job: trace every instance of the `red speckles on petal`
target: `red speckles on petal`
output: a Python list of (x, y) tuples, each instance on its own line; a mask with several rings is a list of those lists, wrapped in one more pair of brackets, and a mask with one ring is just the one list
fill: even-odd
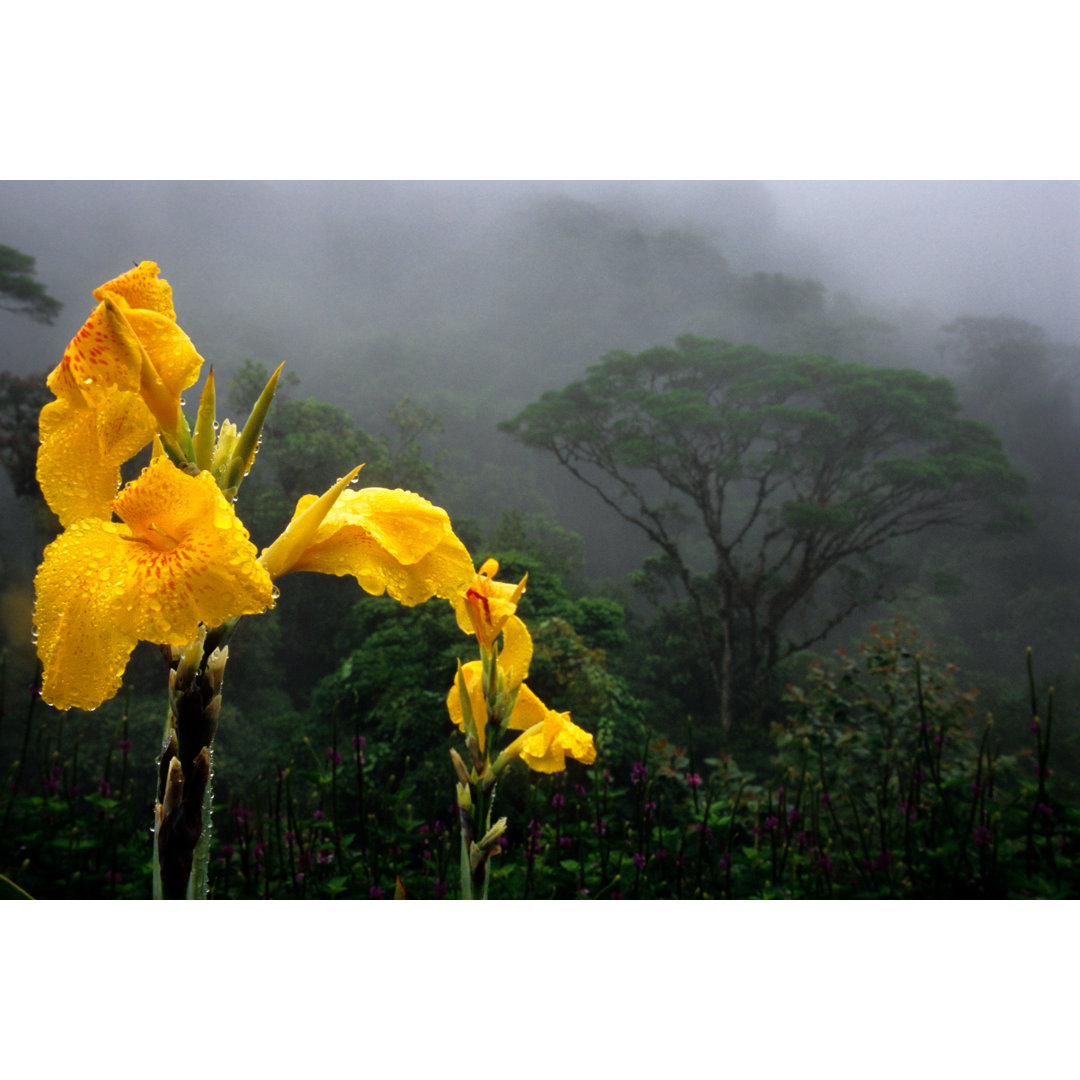
[(171, 287), (165, 279), (159, 278), (159, 266), (151, 261), (143, 261), (138, 266), (107, 282), (94, 291), (94, 298), (100, 300), (107, 291), (120, 296), (132, 307), (156, 312), (175, 322), (176, 316), (172, 301)]

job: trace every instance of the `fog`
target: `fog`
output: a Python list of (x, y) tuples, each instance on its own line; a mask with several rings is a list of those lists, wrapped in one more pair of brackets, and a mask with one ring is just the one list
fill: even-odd
[[(24, 376), (50, 370), (93, 306), (92, 289), (143, 259), (156, 261), (173, 287), (178, 320), (225, 385), (246, 357), (271, 369), (282, 363), (300, 379), (295, 395), (332, 402), (370, 432), (385, 433), (388, 408), (407, 394), (440, 415), (446, 430), (426, 447), (440, 468), (433, 497), (483, 535), (507, 508), (541, 515), (584, 538), (584, 571), (592, 578), (622, 579), (649, 551), (638, 536), (554, 465), (496, 430), (543, 391), (561, 388), (612, 349), (640, 351), (690, 333), (790, 352), (829, 351), (846, 360), (964, 375), (943, 326), (961, 317), (1009, 317), (1041, 329), (1046, 366), (1005, 380), (961, 388), (976, 416), (1000, 427), (1010, 453), (1050, 500), (1069, 489), (1059, 462), (1077, 447), (1076, 385), (1080, 377), (1080, 183), (1068, 182), (224, 182), (124, 182), (11, 182), (0, 184), (0, 242), (35, 257), (38, 278), (64, 307), (51, 327), (0, 310), (0, 368)], [(27, 556), (27, 514), (14, 512), (7, 486), (1, 544), (9, 566)], [(969, 621), (986, 620), (1000, 571), (992, 569), (951, 607)], [(1050, 575), (1070, 572), (1060, 513), (1042, 534), (1056, 552), (1027, 551)], [(328, 485), (350, 462), (341, 461), (311, 479), (312, 490)], [(1028, 592), (1024, 618), (1037, 625), (1041, 594)], [(1038, 391), (1021, 410), (1016, 385)], [(1056, 638), (1062, 663), (1074, 646)]]
[[(0, 184), (0, 241), (36, 257), (39, 278), (66, 309), (53, 327), (40, 327), (17, 315), (0, 311), (0, 363), (21, 374), (51, 366), (91, 305), (90, 289), (136, 261), (154, 259), (175, 287), (180, 318), (206, 357), (227, 363), (249, 354), (269, 364), (288, 360), (308, 381), (323, 364), (343, 363), (359, 342), (381, 334), (428, 342), (515, 320), (506, 304), (516, 299), (506, 271), (522, 275), (523, 216), (542, 199), (562, 195), (647, 235), (678, 228), (701, 237), (737, 272), (763, 271), (815, 277), (833, 298), (846, 294), (891, 311), (922, 310), (928, 321), (946, 322), (960, 315), (1011, 315), (1039, 324), (1055, 340), (1080, 341), (1080, 183), (783, 182), (768, 183), (239, 183), (25, 182)], [(626, 344), (581, 334), (577, 363), (582, 370), (601, 350)]]
[(946, 182), (804, 183), (787, 181), (768, 185), (777, 207), (777, 229), (790, 245), (793, 260), (782, 268), (821, 278), (832, 289), (853, 292), (899, 308), (925, 306), (942, 315), (961, 312), (976, 315), (1012, 314), (1043, 326), (1050, 335), (1074, 342), (1080, 335), (1080, 185), (1073, 183)]

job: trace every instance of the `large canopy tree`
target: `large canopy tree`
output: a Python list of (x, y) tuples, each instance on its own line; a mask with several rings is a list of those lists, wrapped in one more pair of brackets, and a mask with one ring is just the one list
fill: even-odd
[(679, 338), (676, 348), (653, 348), (639, 355), (611, 352), (581, 380), (543, 396), (502, 427), (527, 444), (545, 449), (623, 518), (645, 532), (688, 597), (698, 639), (715, 685), (722, 727), (728, 731), (732, 721), (735, 647), (759, 715), (769, 675), (784, 656), (815, 643), (869, 597), (858, 573), (886, 542), (935, 526), (1019, 523), (1025, 515), (1016, 500), (1025, 488), (990, 427), (961, 417), (951, 383), (916, 371), (843, 363), (824, 355), (773, 355), (754, 347), (689, 337)]

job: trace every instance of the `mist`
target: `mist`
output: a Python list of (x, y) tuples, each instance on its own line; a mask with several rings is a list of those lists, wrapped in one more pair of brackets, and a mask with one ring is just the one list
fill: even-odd
[[(89, 292), (100, 280), (145, 257), (158, 262), (180, 293), (186, 324), (205, 355), (225, 364), (250, 354), (272, 365), (285, 360), (312, 381), (326, 365), (351, 363), (358, 343), (382, 335), (432, 344), (492, 326), (513, 326), (516, 284), (556, 286), (558, 247), (573, 247), (573, 238), (551, 236), (551, 261), (541, 264), (537, 242), (545, 227), (537, 209), (552, 199), (570, 200), (581, 210), (577, 247), (588, 250), (589, 216), (607, 219), (612, 228), (654, 237), (673, 229), (693, 236), (737, 272), (776, 272), (819, 279), (831, 300), (846, 294), (869, 308), (925, 311), (927, 321), (945, 323), (959, 316), (1009, 314), (1040, 325), (1056, 340), (1080, 340), (1077, 287), (1080, 276), (1080, 185), (1073, 183), (845, 183), (789, 182), (602, 183), (287, 183), (57, 182), (0, 184), (0, 233), (5, 243), (36, 257), (38, 276), (66, 309), (56, 326), (44, 329), (8, 312), (0, 312), (3, 367), (23, 374), (52, 365), (91, 303)], [(607, 348), (647, 344), (640, 336), (601, 341), (583, 328), (571, 344), (581, 370)]]
[[(644, 537), (606, 509), (555, 463), (498, 432), (498, 425), (543, 393), (566, 386), (613, 349), (633, 354), (690, 333), (787, 353), (827, 353), (849, 362), (916, 369), (957, 379), (962, 401), (974, 417), (999, 428), (1016, 463), (1054, 499), (1068, 487), (1059, 456), (1070, 451), (1080, 373), (1080, 184), (1069, 182), (135, 182), (11, 182), (0, 184), (0, 242), (35, 257), (37, 277), (64, 307), (52, 326), (0, 310), (0, 367), (19, 376), (50, 371), (93, 305), (92, 288), (143, 259), (156, 261), (173, 288), (179, 320), (226, 389), (247, 358), (270, 371), (282, 362), (299, 383), (287, 393), (331, 403), (367, 432), (389, 436), (388, 412), (405, 396), (433, 412), (443, 427), (423, 447), (438, 467), (431, 495), (484, 539), (507, 511), (542, 517), (581, 540), (583, 578), (620, 589), (651, 551)], [(962, 340), (941, 330), (963, 318), (1020, 327), (1037, 346), (1039, 379), (1020, 374), (1016, 384), (974, 377)], [(33, 569), (28, 518), (5, 487), (5, 523), (0, 541), (8, 565)], [(988, 619), (1001, 571), (990, 563), (952, 608), (967, 620)], [(1042, 535), (1058, 555), (1037, 559), (1062, 570), (1061, 542), (1048, 521)], [(1045, 639), (1030, 598), (1021, 637)], [(327, 463), (312, 489), (332, 483), (345, 463)], [(1074, 647), (1057, 635), (1054, 661), (1065, 665)]]
[[(170, 284), (178, 322), (215, 374), (219, 418), (243, 419), (273, 369), (286, 370), (234, 510), (257, 551), (281, 534), (298, 503), (363, 461), (362, 488), (412, 491), (448, 512), (462, 576), (494, 557), (502, 583), (528, 582), (517, 613), (528, 630), (528, 686), (550, 715), (581, 726), (578, 761), (499, 780), (500, 813), (508, 809), (506, 896), (629, 897), (1076, 895), (1075, 834), (1054, 833), (1080, 778), (1080, 742), (1067, 724), (1049, 785), (1044, 729), (1033, 721), (1026, 648), (1073, 718), (1080, 695), (1080, 474), (1080, 183), (622, 182), (123, 182), (0, 183), (0, 243), (35, 259), (35, 277), (63, 307), (50, 325), (0, 310), (0, 617), (8, 686), (36, 689), (35, 571), (60, 528), (34, 484), (43, 381), (94, 307), (93, 289), (148, 259)], [(229, 643), (228, 695), (214, 744), (215, 897), (446, 896), (461, 813), (449, 788), (447, 694), (473, 643), (445, 603), (369, 595), (330, 572), (288, 574), (266, 616), (245, 617)], [(43, 719), (1, 732), (15, 826), (0, 863), (42, 895), (140, 896), (161, 731), (162, 651), (144, 641), (123, 669), (123, 695)], [(111, 807), (119, 762), (130, 839), (117, 855), (121, 827), (108, 824), (107, 861), (70, 872), (73, 844), (53, 842), (56, 860), (23, 861), (42, 828), (38, 803), (82, 767), (58, 813), (65, 822), (79, 798)], [(534, 867), (534, 807), (563, 807), (579, 815)], [(308, 863), (297, 873), (291, 846), (255, 844), (248, 804), (265, 835), (307, 832)], [(806, 763), (852, 710), (833, 765)], [(1033, 782), (1011, 766), (1034, 736), (1040, 772)], [(843, 784), (852, 824), (818, 811)], [(610, 795), (614, 848), (589, 817)], [(604, 852), (566, 858), (570, 832)], [(854, 860), (855, 837), (874, 835), (883, 849)], [(1036, 818), (1048, 864), (1032, 870)], [(513, 717), (492, 715), (488, 740), (503, 736)], [(930, 754), (941, 772), (916, 798)], [(852, 862), (854, 877), (842, 881), (829, 851)], [(779, 881), (777, 829), (792, 863)], [(379, 853), (383, 832), (406, 839)], [(396, 509), (416, 498), (381, 492)], [(42, 607), (71, 615), (68, 597)], [(133, 480), (149, 455), (125, 463)], [(462, 595), (457, 577), (437, 597)]]

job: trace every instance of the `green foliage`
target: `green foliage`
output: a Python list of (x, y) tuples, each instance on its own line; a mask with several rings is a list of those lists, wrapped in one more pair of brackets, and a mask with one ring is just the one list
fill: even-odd
[(45, 286), (36, 280), (35, 259), (9, 246), (0, 245), (0, 309), (26, 314), (35, 321), (51, 325), (61, 309), (62, 304), (47, 294)]
[[(1042, 708), (1032, 676), (1026, 700), (1031, 746), (1007, 757), (996, 747), (995, 728), (975, 722), (975, 696), (909, 625), (899, 622), (872, 631), (852, 653), (809, 663), (787, 694), (790, 715), (772, 728), (773, 755), (750, 770), (702, 740), (696, 726), (678, 740), (623, 726), (621, 752), (549, 777), (512, 767), (499, 785), (498, 806), (511, 820), (491, 883), (492, 898), (1075, 898), (1080, 895), (1080, 815), (1069, 777), (1056, 775), (1050, 739), (1059, 737), (1053, 708)], [(465, 640), (443, 606), (406, 609), (376, 602), (357, 606), (360, 645), (322, 687), (313, 710), (263, 732), (267, 753), (259, 763), (238, 760), (239, 747), (223, 749), (213, 811), (211, 895), (216, 898), (454, 898), (459, 839), (446, 734), (443, 677), (416, 660), (417, 654), (448, 657)], [(80, 717), (47, 713), (35, 718), (27, 768), (9, 768), (0, 807), (0, 874), (31, 895), (46, 898), (140, 898), (148, 895), (153, 762), (146, 754), (160, 730), (160, 715), (137, 716), (135, 704)], [(597, 652), (557, 618), (548, 618), (537, 655), (537, 675), (585, 708), (611, 709), (608, 681)], [(348, 691), (372, 705), (363, 717), (346, 701)]]
[(373, 473), (377, 473), (382, 462), (383, 450), (372, 436), (356, 426), (344, 411), (330, 404), (308, 400), (275, 403), (265, 429), (267, 451), (272, 446), (272, 458), (263, 466), (270, 465), (279, 485), (291, 502), (308, 493), (320, 493), (356, 464), (369, 462)]
[[(264, 365), (251, 358), (244, 358), (239, 369), (231, 378), (228, 387), (227, 402), (231, 417), (235, 422), (248, 414), (268, 383), (271, 373)], [(278, 404), (291, 399), (291, 389), (300, 383), (298, 375), (292, 371), (286, 370), (281, 373), (275, 394), (275, 400)]]
[(8, 473), (16, 496), (38, 497), (40, 490), (36, 475), (36, 457), (39, 444), (38, 419), (41, 409), (51, 398), (44, 376), (19, 376), (0, 370), (0, 462)]
[(787, 322), (802, 318), (821, 317), (825, 314), (825, 285), (813, 279), (795, 279), (780, 273), (757, 272), (739, 280), (736, 292), (740, 304), (754, 318), (764, 323)]
[(517, 509), (504, 509), (492, 534), (488, 546), (495, 550), (522, 552), (537, 560), (544, 568), (558, 575), (564, 585), (580, 582), (584, 571), (584, 543), (581, 536), (565, 529), (543, 514), (529, 514)]
[[(752, 631), (747, 667), (762, 693), (769, 673), (784, 656), (814, 643), (867, 597), (848, 588), (857, 578), (848, 571), (869, 562), (876, 549), (902, 536), (945, 525), (1013, 525), (1024, 519), (1018, 500), (1025, 487), (989, 427), (961, 418), (951, 384), (913, 370), (871, 368), (819, 355), (774, 355), (757, 348), (686, 336), (673, 348), (654, 348), (640, 354), (611, 352), (581, 380), (543, 396), (501, 427), (528, 445), (544, 449), (626, 521), (639, 529), (665, 555), (674, 580), (694, 607), (701, 651), (708, 656), (725, 730), (732, 718), (730, 654), (736, 619)], [(702, 588), (701, 547), (711, 551), (711, 585)], [(715, 621), (719, 635), (705, 634), (705, 624)]]
[[(303, 729), (317, 743), (328, 739), (332, 725), (366, 739), (366, 758), (375, 778), (385, 780), (392, 772), (400, 776), (401, 762), (407, 759), (411, 775), (426, 765), (441, 771), (447, 769), (452, 729), (445, 704), (458, 662), (474, 659), (474, 642), (462, 634), (450, 605), (435, 602), (407, 609), (388, 600), (365, 597), (354, 604), (348, 623), (336, 640), (335, 654), (344, 657), (333, 672), (317, 685)], [(607, 649), (620, 647), (626, 642), (625, 613), (617, 602), (601, 598), (572, 599), (557, 576), (537, 561), (515, 553), (499, 553), (501, 580), (517, 580), (528, 573), (527, 591), (520, 607), (533, 639), (534, 653), (528, 683), (545, 703), (560, 711), (570, 711), (576, 723), (594, 734), (601, 759), (609, 764), (624, 763), (643, 735), (642, 707), (621, 677), (610, 670)]]
[[(805, 822), (807, 843), (838, 878), (842, 875), (864, 894), (880, 896), (1003, 896), (1023, 892), (1035, 874), (1055, 896), (1061, 888), (1076, 890), (1076, 881), (1062, 860), (1065, 837), (1059, 831), (1063, 807), (1051, 797), (1048, 779), (1048, 722), (1034, 717), (1031, 728), (1037, 733), (1036, 782), (1023, 780), (1017, 760), (1002, 755), (992, 720), (980, 727), (974, 724), (976, 691), (960, 689), (954, 665), (942, 665), (910, 625), (898, 620), (887, 628), (874, 627), (853, 656), (842, 652), (834, 664), (811, 663), (802, 686), (789, 686), (787, 700), (793, 708), (793, 719), (777, 732), (782, 777), (792, 786), (797, 819)], [(1031, 707), (1038, 710), (1032, 679)]]
[(328, 745), (334, 723), (340, 732), (365, 738), (365, 755), (374, 781), (386, 782), (391, 775), (399, 775), (405, 761), (411, 771), (427, 761), (441, 772), (449, 769), (448, 747), (453, 729), (446, 714), (445, 698), (452, 684), (458, 658), (468, 659), (468, 640), (459, 629), (451, 606), (435, 602), (408, 609), (386, 598), (364, 597), (353, 605), (347, 625), (339, 636), (336, 654), (342, 658), (333, 672), (320, 681), (314, 692), (303, 729), (316, 744)]

